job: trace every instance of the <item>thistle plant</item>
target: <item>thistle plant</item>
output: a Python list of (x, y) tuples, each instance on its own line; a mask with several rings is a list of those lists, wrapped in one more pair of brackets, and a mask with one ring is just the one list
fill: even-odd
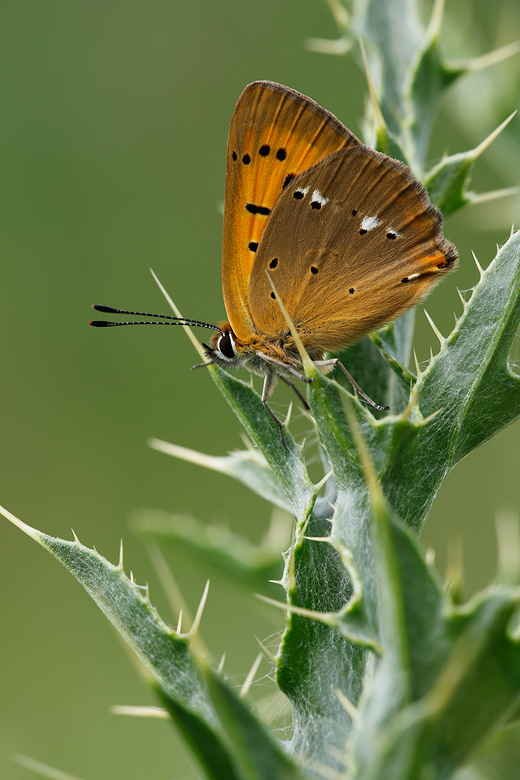
[[(466, 603), (460, 603), (457, 587), (446, 588), (417, 539), (443, 480), (463, 457), (520, 416), (520, 381), (507, 359), (520, 319), (520, 233), (513, 232), (484, 271), (477, 260), (477, 282), (469, 294), (461, 296), (462, 313), (447, 338), (436, 331), (440, 348), (426, 366), (409, 367), (414, 320), (413, 311), (359, 343), (345, 359), (354, 376), (366, 378), (364, 389), (393, 412), (377, 416), (342, 386), (303, 360), (308, 377), (309, 424), (316, 427), (323, 467), (323, 480), (314, 485), (308, 474), (304, 449), (285, 428), (285, 446), (253, 387), (213, 365), (208, 370), (254, 446), (216, 458), (154, 440), (156, 448), (227, 474), (293, 515), (295, 523), (281, 581), (276, 585), (279, 551), (254, 548), (228, 532), (205, 534), (197, 523), (146, 512), (140, 522), (141, 531), (157, 540), (183, 540), (206, 561), (213, 560), (242, 586), (253, 589), (286, 615), (285, 629), (272, 662), (275, 681), (292, 709), (292, 733), (287, 743), (277, 740), (245, 698), (238, 695), (201, 646), (198, 635), (203, 603), (189, 631), (169, 628), (153, 607), (147, 591), (125, 575), (122, 558), (115, 566), (74, 538), (72, 542), (51, 537), (28, 526), (5, 511), (5, 515), (59, 559), (80, 582), (137, 655), (163, 707), (187, 741), (206, 776), (215, 780), (278, 780), (320, 778), (355, 780), (476, 780), (482, 777), (482, 749), (501, 742), (507, 726), (520, 718), (520, 652), (518, 622), (520, 598), (520, 540), (516, 526), (500, 528), (498, 581)], [(369, 88), (365, 126), (367, 144), (407, 163), (446, 215), (477, 199), (467, 188), (472, 165), (503, 126), (473, 150), (445, 157), (430, 169), (425, 161), (436, 107), (449, 85), (477, 66), (498, 60), (500, 53), (478, 63), (447, 65), (439, 51), (442, 3), (436, 3), (429, 26), (420, 24), (413, 0), (359, 0), (351, 14), (336, 0), (329, 0), (341, 35), (337, 42), (311, 41), (314, 50), (355, 54), (366, 71)]]

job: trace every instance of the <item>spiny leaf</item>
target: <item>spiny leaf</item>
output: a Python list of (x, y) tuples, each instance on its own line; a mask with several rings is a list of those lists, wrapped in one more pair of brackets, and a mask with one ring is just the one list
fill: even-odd
[[(347, 640), (335, 627), (289, 612), (278, 658), (276, 679), (278, 686), (291, 702), (293, 713), (293, 736), (291, 742), (291, 752), (305, 757), (305, 763), (310, 766), (321, 765), (338, 771), (342, 768), (333, 751), (343, 752), (346, 738), (352, 727), (352, 717), (337, 694), (338, 690), (356, 706), (361, 695), (368, 653), (365, 647)], [(300, 538), (294, 549), (294, 572), (288, 584), (288, 603), (319, 612), (339, 612), (352, 596), (353, 587), (338, 554), (329, 544)], [(322, 536), (326, 531), (322, 523), (312, 518), (307, 532), (311, 536)], [(367, 622), (359, 613), (360, 628)], [(319, 769), (314, 776), (321, 777)]]
[(409, 111), (410, 123), (409, 132), (413, 140), (413, 160), (422, 171), (423, 168), (432, 127), (439, 103), (446, 90), (453, 82), (468, 70), (462, 66), (450, 66), (444, 63), (440, 53), (439, 44), (440, 30), (442, 22), (443, 3), (436, 2), (433, 8), (430, 23), (425, 33), (417, 55), (411, 65), (408, 77), (409, 81), (408, 96), (410, 106)]
[[(352, 714), (343, 706), (338, 690), (356, 707), (361, 695), (367, 660), (366, 645), (374, 643), (374, 634), (364, 601), (366, 594), (358, 589), (352, 613), (345, 613), (343, 609), (355, 593), (353, 583), (339, 554), (330, 544), (298, 537), (294, 549), (294, 572), (287, 585), (289, 604), (319, 612), (344, 614), (346, 636), (332, 626), (289, 612), (286, 629), (280, 650), (276, 682), (292, 703), (294, 718), (293, 751), (303, 751), (311, 761), (339, 770), (342, 764), (333, 758), (333, 750), (342, 751), (345, 739), (352, 727)], [(341, 493), (345, 481), (351, 477), (358, 486), (362, 478), (359, 461), (353, 450), (349, 431), (335, 415), (343, 412), (340, 398), (346, 391), (320, 374), (309, 388), (309, 401)], [(309, 537), (323, 537), (330, 533), (331, 524), (313, 517), (305, 535)], [(320, 702), (327, 702), (327, 706), (320, 706)], [(360, 562), (354, 557), (354, 566)], [(363, 416), (361, 406), (358, 413)]]
[(209, 666), (205, 666), (205, 679), (211, 699), (225, 730), (242, 777), (246, 780), (304, 780), (307, 775), (298, 769), (292, 759), (281, 750), (265, 727), (245, 704), (234, 693), (220, 675), (216, 674)]
[(416, 780), (426, 766), (432, 767), (432, 777), (450, 777), (493, 730), (515, 708), (520, 692), (520, 643), (511, 636), (510, 623), (520, 604), (520, 590), (516, 587), (498, 587), (485, 592), (463, 607), (455, 607), (443, 592), (441, 584), (428, 567), (414, 537), (391, 511), (373, 482), (369, 539), (372, 543), (374, 573), (379, 584), (378, 611), (382, 652), (375, 660), (374, 675), (366, 684), (347, 751), (352, 750), (351, 765), (360, 769), (351, 778), (398, 780)]
[(520, 323), (520, 232), (516, 232), (502, 247), (478, 283), (456, 327), (439, 353), (419, 380), (417, 388), (421, 410), (425, 416), (439, 409), (443, 410), (433, 422), (436, 429), (440, 428), (449, 435), (450, 462), (454, 465), (469, 452), (520, 416), (520, 379), (511, 369), (508, 363), (508, 354)]
[(77, 539), (72, 542), (52, 537), (26, 525), (5, 510), (4, 515), (57, 558), (82, 585), (140, 659), (150, 678), (151, 683), (211, 780), (296, 780), (303, 778), (290, 758), (283, 754), (273, 738), (197, 653), (188, 636), (178, 634), (163, 622), (149, 601), (147, 589), (140, 588), (123, 573), (122, 564), (114, 566), (95, 551), (84, 547)]
[(298, 519), (306, 518), (312, 509), (316, 496), (313, 486), (308, 476), (301, 450), (295, 443), (286, 427), (284, 433), (287, 449), (283, 448), (278, 428), (266, 411), (259, 396), (250, 386), (216, 366), (211, 366), (209, 370), (215, 382), (230, 405), (243, 424), (249, 436), (261, 451), (288, 496), (293, 512)]
[(423, 34), (423, 30), (414, 0), (399, 0), (389, 3), (382, 3), (378, 0), (369, 0), (363, 3), (357, 3), (353, 17), (353, 26), (365, 42), (370, 68), (385, 120), (390, 132), (399, 138), (401, 131), (399, 119), (407, 114), (402, 87), (406, 80), (410, 64), (419, 46)]
[(282, 557), (280, 551), (252, 544), (243, 537), (233, 533), (226, 528), (204, 524), (188, 516), (173, 515), (157, 511), (145, 510), (137, 513), (135, 525), (138, 531), (162, 543), (169, 542), (182, 551), (186, 550), (196, 556), (204, 566), (211, 565), (237, 585), (262, 593), (272, 598), (279, 598), (282, 592), (279, 586), (269, 581), (280, 579), (282, 572)]
[[(378, 447), (365, 425), (369, 446), (389, 502), (409, 525), (419, 530), (439, 489), (450, 470), (468, 453), (520, 416), (520, 381), (508, 366), (508, 352), (520, 322), (520, 233), (516, 233), (501, 249), (478, 283), (455, 328), (429, 366), (419, 377), (412, 395), (413, 404), (403, 416), (380, 421), (376, 430)], [(384, 447), (386, 458), (382, 457), (380, 446)]]
[(469, 193), (466, 188), (469, 181), (473, 165), (478, 158), (512, 119), (514, 113), (503, 122), (485, 139), (475, 149), (445, 157), (436, 165), (432, 168), (424, 179), (424, 183), (428, 190), (432, 202), (436, 204), (446, 216), (459, 209), (464, 205), (481, 197)]
[(226, 456), (213, 456), (195, 451), (184, 447), (155, 439), (151, 439), (149, 443), (154, 449), (234, 478), (268, 501), (290, 512), (292, 508), (286, 492), (282, 488), (265, 459), (259, 451), (252, 449), (233, 452)]

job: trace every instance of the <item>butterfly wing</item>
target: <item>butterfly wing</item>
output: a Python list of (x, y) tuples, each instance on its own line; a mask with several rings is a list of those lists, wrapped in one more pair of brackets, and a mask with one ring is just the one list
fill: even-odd
[(275, 202), (292, 179), (338, 149), (355, 146), (361, 142), (332, 115), (308, 98), (293, 90), (272, 82), (260, 81), (246, 87), (237, 104), (231, 121), (227, 149), (222, 278), (224, 301), (228, 318), (235, 334), (240, 340), (248, 342), (255, 329), (248, 296), (248, 284), (256, 252)]
[(287, 332), (287, 326), (272, 293), (267, 270), (306, 346), (331, 352), (354, 341), (402, 313), (420, 300), (437, 281), (456, 264), (456, 248), (442, 237), (442, 215), (431, 204), (425, 189), (403, 164), (359, 144), (333, 154), (291, 182), (275, 204), (258, 249), (249, 282), (249, 306), (257, 329), (268, 336), (275, 337)]

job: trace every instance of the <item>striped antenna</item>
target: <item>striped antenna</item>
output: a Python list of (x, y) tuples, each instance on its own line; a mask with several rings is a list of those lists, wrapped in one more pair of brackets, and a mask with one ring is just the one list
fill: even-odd
[(217, 331), (224, 335), (222, 330), (216, 326), (208, 323), (195, 320), (175, 317), (167, 315), (140, 312), (128, 310), (124, 310), (102, 305), (93, 305), (92, 308), (103, 313), (129, 315), (155, 318), (160, 321), (130, 321), (126, 322), (118, 321), (93, 320), (88, 324), (95, 327), (109, 327), (131, 325), (179, 325), (201, 327)]

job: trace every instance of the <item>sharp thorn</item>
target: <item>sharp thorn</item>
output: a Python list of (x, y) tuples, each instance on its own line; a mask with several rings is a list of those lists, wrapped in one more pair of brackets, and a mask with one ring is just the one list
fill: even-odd
[(263, 658), (263, 654), (259, 653), (252, 665), (240, 690), (239, 694), (239, 698), (242, 698), (246, 696), (251, 686), (260, 664)]
[(432, 319), (426, 310), (424, 312), (432, 328), (440, 343), (441, 347), (443, 347), (446, 341), (445, 337), (444, 337), (434, 323)]
[(479, 262), (474, 252), (472, 250), (472, 255), (475, 262), (481, 278), (483, 277), (484, 271)]
[(473, 150), (472, 155), (472, 159), (475, 160), (484, 152), (502, 131), (511, 121), (514, 117), (518, 111), (515, 110)]
[(418, 376), (418, 379), (421, 374), (421, 372), (417, 356), (416, 351), (414, 348), (413, 352), (416, 370), (417, 378)]
[(332, 475), (334, 471), (330, 470), (315, 486), (316, 495), (326, 483)]
[(209, 590), (210, 581), (208, 579), (196, 613), (193, 624), (189, 631), (187, 636), (191, 639), (195, 637), (199, 629), (201, 620)]
[(275, 656), (258, 637), (255, 637), (255, 638), (266, 657), (270, 659), (273, 664), (276, 664), (277, 660)]

